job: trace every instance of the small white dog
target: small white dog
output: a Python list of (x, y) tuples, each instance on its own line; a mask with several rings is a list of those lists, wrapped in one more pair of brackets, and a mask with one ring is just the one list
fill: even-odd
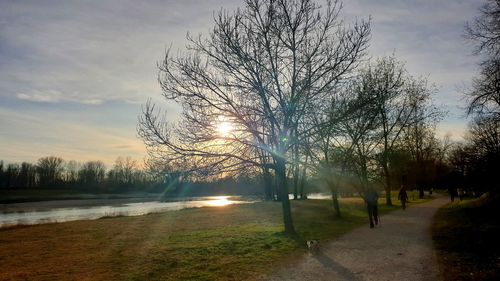
[(309, 251), (312, 252), (317, 252), (319, 249), (319, 241), (317, 240), (309, 240), (307, 241), (306, 242), (307, 246)]

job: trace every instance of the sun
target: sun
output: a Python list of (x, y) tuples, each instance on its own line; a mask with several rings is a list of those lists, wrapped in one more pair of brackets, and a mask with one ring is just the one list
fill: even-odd
[(233, 130), (233, 127), (231, 123), (226, 121), (222, 121), (218, 123), (216, 127), (216, 130), (220, 136), (225, 137), (229, 136)]

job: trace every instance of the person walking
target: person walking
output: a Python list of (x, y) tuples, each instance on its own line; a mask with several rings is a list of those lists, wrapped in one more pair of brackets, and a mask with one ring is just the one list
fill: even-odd
[(365, 202), (367, 205), (368, 217), (369, 215), (370, 228), (374, 228), (374, 225), (378, 225), (379, 220), (378, 213), (378, 200), (379, 196), (375, 189), (371, 187), (366, 191), (364, 198)]
[(403, 210), (407, 209), (406, 208), (406, 202), (408, 201), (408, 197), (405, 185), (401, 185), (403, 186), (401, 187), (398, 195), (398, 198), (401, 202)]

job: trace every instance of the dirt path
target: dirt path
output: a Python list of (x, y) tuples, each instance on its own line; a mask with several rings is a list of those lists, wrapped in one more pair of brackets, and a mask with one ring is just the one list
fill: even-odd
[(352, 281), (365, 280), (439, 280), (438, 271), (431, 238), (430, 228), (433, 216), (437, 210), (449, 200), (445, 197), (440, 197), (432, 201), (422, 204), (412, 205), (404, 211), (400, 210), (381, 217), (381, 225), (371, 230), (368, 226), (359, 228), (333, 242), (326, 244), (321, 244), (320, 250), (316, 253), (307, 255), (297, 262), (285, 268), (279, 269), (273, 276), (269, 276), (264, 280), (348, 280)]

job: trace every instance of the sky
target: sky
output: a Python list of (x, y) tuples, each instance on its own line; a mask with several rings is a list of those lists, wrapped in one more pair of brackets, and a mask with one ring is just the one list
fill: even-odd
[[(103, 160), (109, 167), (118, 156), (130, 156), (141, 161), (146, 155), (145, 147), (137, 135), (136, 128), (142, 105), (150, 98), (159, 103), (172, 120), (179, 114), (179, 107), (162, 99), (157, 79), (157, 62), (162, 60), (166, 49), (182, 50), (186, 45), (185, 34), (206, 34), (213, 25), (213, 14), (222, 8), (231, 11), (243, 6), (243, 0), (153, 0), (57, 1), (36, 0), (30, 1), (0, 0), (0, 159), (8, 162), (35, 161), (41, 157), (51, 155), (78, 161)], [(474, 20), (483, 1), (477, 0), (345, 0), (342, 16), (347, 24), (370, 17), (372, 30), (369, 53), (373, 58), (394, 54), (400, 60), (404, 61), (409, 72), (416, 77), (425, 77), (437, 88), (433, 101), (449, 113), (438, 127), (438, 136), (451, 135), (452, 139), (459, 141), (465, 130), (467, 122), (464, 115), (465, 102), (462, 93), (477, 72), (478, 58), (472, 55), (472, 47), (463, 37), (465, 23)]]

